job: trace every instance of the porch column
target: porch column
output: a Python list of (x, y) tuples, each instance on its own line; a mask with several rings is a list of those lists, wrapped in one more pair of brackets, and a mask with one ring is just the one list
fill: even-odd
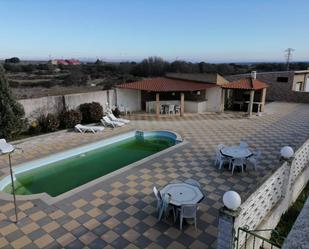
[(160, 116), (160, 104), (159, 93), (156, 93), (156, 117), (159, 118)]
[(180, 98), (181, 96), (180, 101), (180, 116), (184, 116), (184, 93), (181, 93), (181, 94)]
[(260, 102), (262, 103), (261, 106), (261, 110), (259, 111), (263, 112), (264, 110), (266, 95), (266, 90), (268, 89), (265, 88), (263, 89), (262, 90), (261, 98)]
[(254, 99), (254, 90), (251, 90), (250, 93), (250, 101), (248, 107), (248, 115), (251, 116), (252, 116), (252, 112)]
[(224, 112), (225, 104), (225, 99), (226, 91), (223, 87), (222, 89), (221, 96), (221, 101), (220, 112)]

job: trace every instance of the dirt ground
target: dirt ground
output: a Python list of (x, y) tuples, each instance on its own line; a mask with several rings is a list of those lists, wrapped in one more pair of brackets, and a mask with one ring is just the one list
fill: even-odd
[(55, 86), (50, 88), (38, 87), (27, 87), (11, 88), (13, 92), (17, 99), (37, 98), (46, 96), (65, 95), (63, 94), (81, 93), (85, 92), (98, 91), (103, 89), (103, 87), (101, 86), (70, 86), (66, 87), (60, 86)]

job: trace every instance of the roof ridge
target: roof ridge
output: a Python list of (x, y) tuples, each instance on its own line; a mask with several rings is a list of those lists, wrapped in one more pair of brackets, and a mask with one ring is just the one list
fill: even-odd
[(177, 80), (189, 82), (204, 84), (212, 84), (216, 85), (216, 83), (209, 82), (196, 80), (187, 79), (172, 77), (166, 76), (162, 76), (165, 78), (173, 80)]

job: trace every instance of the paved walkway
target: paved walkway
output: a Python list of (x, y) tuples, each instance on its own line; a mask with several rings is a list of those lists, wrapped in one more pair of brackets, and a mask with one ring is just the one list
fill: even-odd
[[(19, 214), (21, 218), (17, 225), (9, 221), (14, 215), (12, 202), (0, 200), (0, 245), (5, 248), (172, 248), (215, 248), (218, 210), (222, 205), (221, 199), (224, 192), (231, 189), (238, 191), (243, 200), (259, 186), (279, 165), (279, 151), (281, 147), (288, 144), (297, 149), (309, 136), (309, 105), (278, 103), (266, 105), (266, 113), (260, 117), (244, 118), (240, 115), (230, 114), (215, 114), (189, 115), (183, 118), (173, 117), (162, 120), (151, 119), (137, 120), (139, 116), (132, 116), (133, 121), (125, 128), (105, 131), (101, 134), (77, 134), (72, 132), (58, 133), (42, 138), (38, 138), (19, 144), (24, 150), (24, 154), (17, 152), (13, 158), (13, 162), (18, 163), (77, 146), (133, 129), (166, 129), (178, 132), (189, 143), (155, 159), (98, 184), (52, 205), (47, 205), (42, 200), (19, 201)], [(178, 222), (174, 226), (170, 220), (158, 222), (156, 218), (155, 200), (151, 190), (154, 185), (160, 188), (174, 179), (183, 180), (193, 178), (200, 182), (206, 195), (200, 206), (198, 213), (198, 232), (195, 231), (193, 226), (185, 225), (183, 232), (178, 230)], [(220, 143), (231, 145), (238, 144), (241, 139), (246, 140), (253, 149), (258, 148), (262, 150), (261, 164), (256, 172), (250, 168), (243, 174), (237, 173), (232, 176), (227, 170), (220, 171), (212, 164), (216, 146)], [(0, 157), (0, 167), (4, 173), (7, 167), (5, 157)]]

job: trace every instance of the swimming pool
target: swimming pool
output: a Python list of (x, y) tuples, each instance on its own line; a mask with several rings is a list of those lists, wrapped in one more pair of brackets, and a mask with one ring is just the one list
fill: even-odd
[[(63, 152), (44, 158), (26, 163), (17, 167), (14, 167), (15, 185), (16, 194), (21, 195), (30, 195), (40, 193), (46, 193), (53, 197), (57, 196), (89, 182), (100, 177), (115, 171), (140, 160), (173, 146), (181, 141), (178, 135), (169, 131), (154, 131), (148, 132), (134, 131), (91, 144)], [(9, 175), (0, 182), (0, 190), (7, 193), (12, 193)]]

